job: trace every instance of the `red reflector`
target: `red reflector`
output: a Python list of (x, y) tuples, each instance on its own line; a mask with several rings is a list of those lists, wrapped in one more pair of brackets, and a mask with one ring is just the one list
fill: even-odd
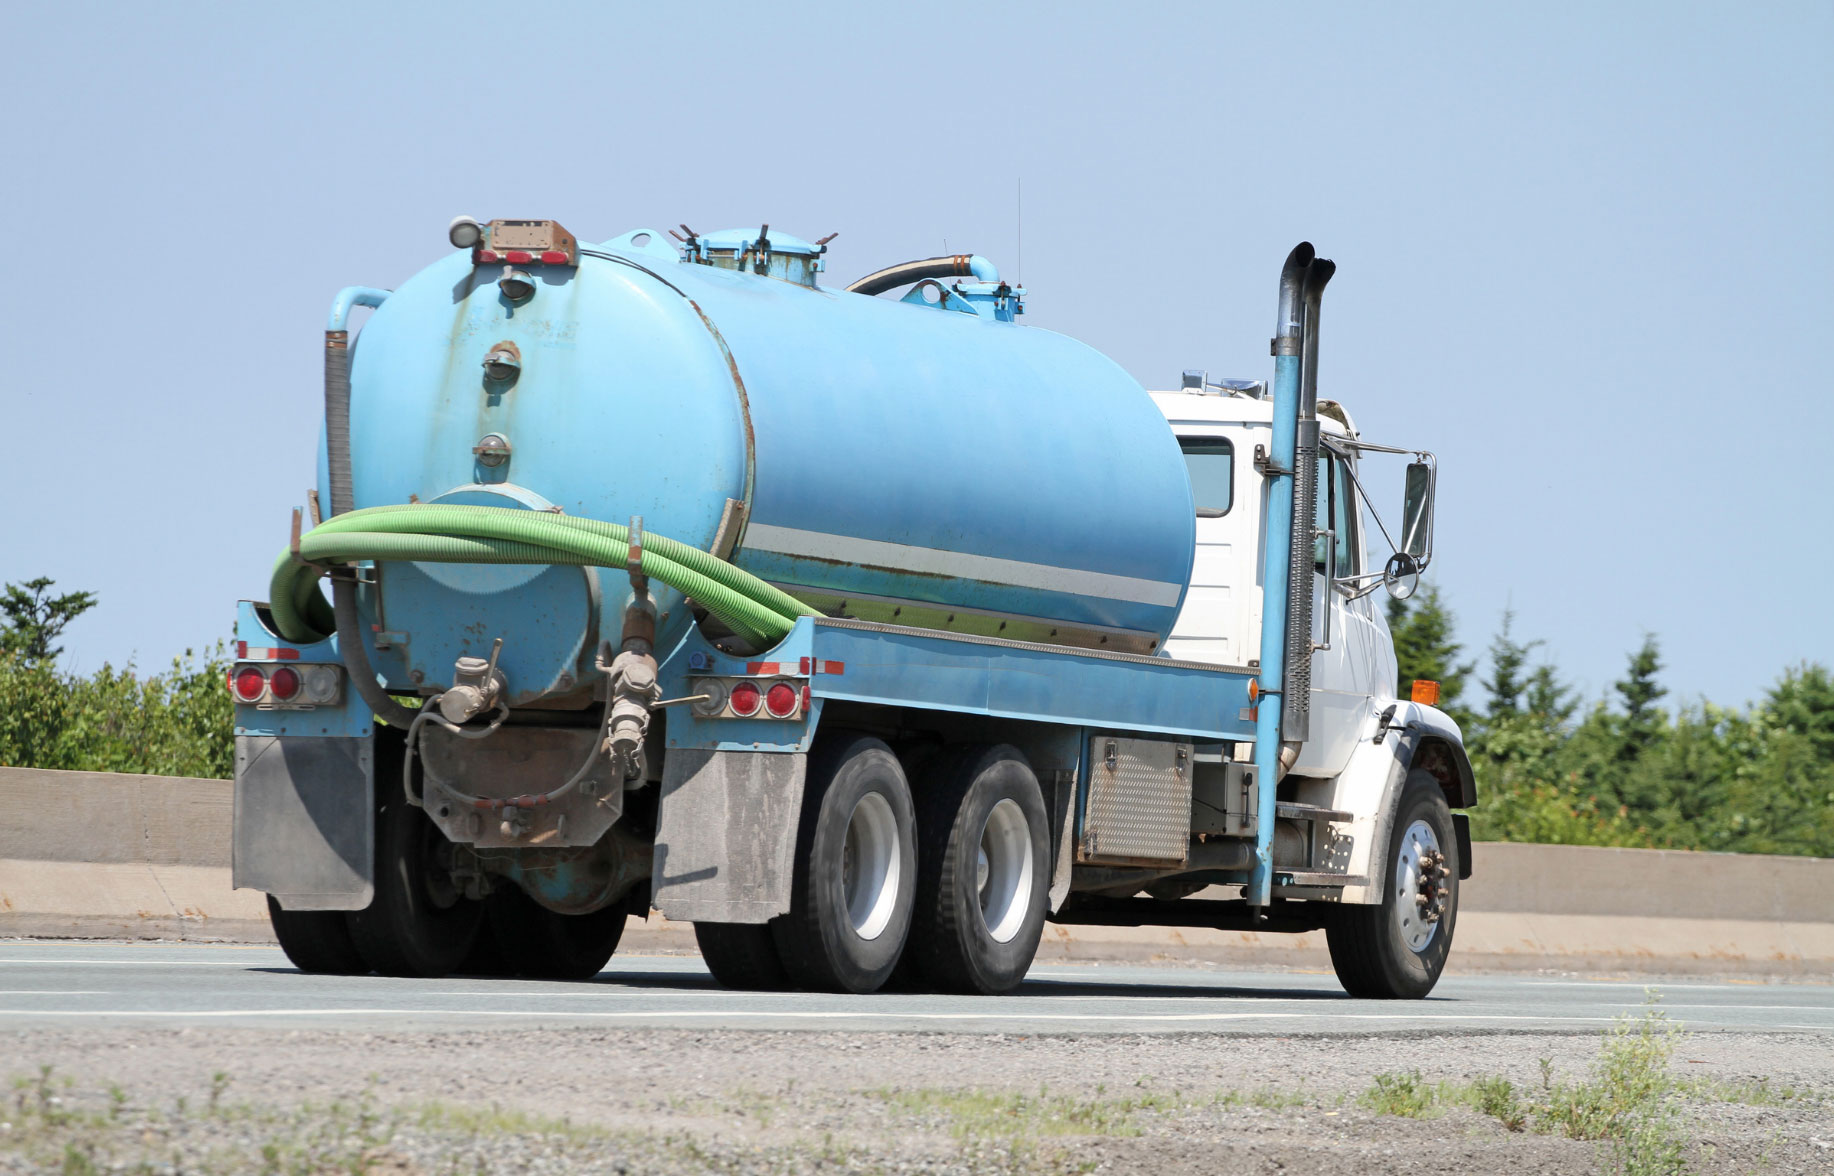
[(527, 264), (533, 261), (534, 256), (530, 251), (514, 250), (508, 250), (503, 258), (510, 264)]
[(485, 249), (481, 249), (476, 252), (474, 256), (474, 264), (486, 264), (495, 263), (501, 260), (499, 255), (494, 251)]
[(246, 641), (237, 641), (237, 658), (246, 658), (248, 646)]
[(788, 683), (778, 682), (770, 687), (765, 699), (765, 707), (773, 717), (784, 718), (793, 714), (797, 708), (798, 691)]
[(803, 657), (799, 659), (799, 674), (808, 675), (811, 670), (811, 659), (807, 657)]
[(257, 666), (245, 666), (235, 672), (232, 680), (234, 693), (239, 700), (246, 702), (254, 702), (261, 698), (267, 687), (266, 677)]
[(730, 693), (728, 703), (733, 713), (740, 717), (749, 717), (757, 713), (763, 701), (762, 693), (757, 685), (751, 682), (740, 682), (733, 687)]
[(540, 254), (540, 261), (545, 264), (556, 265), (565, 265), (571, 263), (567, 252), (550, 250)]
[(298, 672), (288, 667), (281, 667), (274, 670), (269, 679), (269, 688), (274, 698), (281, 701), (292, 700), (299, 692), (301, 681)]
[(802, 709), (806, 712), (810, 710), (811, 706), (811, 688), (807, 685), (803, 685), (801, 692), (801, 697)]

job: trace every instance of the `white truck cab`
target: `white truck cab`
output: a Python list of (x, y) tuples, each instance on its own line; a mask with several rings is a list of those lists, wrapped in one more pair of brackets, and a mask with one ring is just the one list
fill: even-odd
[[(1186, 389), (1151, 394), (1184, 450), (1196, 501), (1196, 552), (1189, 591), (1165, 650), (1169, 657), (1254, 668), (1258, 663), (1261, 622), (1262, 477), (1255, 456), (1267, 452), (1272, 420), (1272, 402), (1243, 392)], [(1313, 620), (1315, 651), (1312, 672), (1312, 731), (1291, 771), (1305, 777), (1335, 777), (1347, 767), (1358, 744), (1367, 741), (1382, 711), (1396, 701), (1397, 668), (1387, 621), (1375, 595), (1350, 585), (1368, 585), (1373, 574), (1366, 546), (1355, 449), (1330, 444), (1359, 440), (1350, 415), (1332, 401), (1321, 401), (1316, 529), (1330, 534), (1317, 540)]]

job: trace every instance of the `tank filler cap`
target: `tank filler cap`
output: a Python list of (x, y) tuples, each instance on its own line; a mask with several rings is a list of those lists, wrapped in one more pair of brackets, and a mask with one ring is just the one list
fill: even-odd
[(772, 234), (766, 223), (758, 229), (732, 229), (682, 238), (682, 261), (768, 276), (810, 287), (817, 286), (816, 275), (826, 267), (823, 258), (828, 243), (836, 234), (811, 242), (783, 233)]

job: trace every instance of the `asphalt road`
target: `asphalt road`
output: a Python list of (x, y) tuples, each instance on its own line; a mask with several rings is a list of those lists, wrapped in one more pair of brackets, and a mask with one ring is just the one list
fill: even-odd
[(464, 1030), (514, 1025), (1011, 1033), (1138, 1033), (1211, 1031), (1288, 1036), (1406, 1032), (1530, 1032), (1594, 1030), (1643, 1005), (1646, 987), (1658, 988), (1668, 1016), (1692, 1030), (1834, 1034), (1834, 987), (1680, 980), (1670, 983), (1533, 976), (1449, 977), (1423, 1002), (1384, 1002), (1349, 999), (1329, 975), (1107, 965), (1039, 965), (1017, 994), (992, 998), (909, 994), (842, 995), (734, 992), (717, 987), (696, 958), (620, 955), (593, 982), (562, 983), (456, 977), (435, 981), (301, 975), (276, 947), (0, 940), (0, 1030), (38, 1027), (227, 1025), (240, 1027), (381, 1030)]

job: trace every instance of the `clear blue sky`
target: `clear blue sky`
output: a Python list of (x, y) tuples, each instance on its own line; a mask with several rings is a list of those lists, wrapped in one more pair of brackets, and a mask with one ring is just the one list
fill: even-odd
[(1181, 369), (1264, 376), (1279, 261), (1303, 237), (1341, 266), (1325, 303), (1321, 390), (1350, 404), (1368, 437), (1434, 448), (1442, 457), (1439, 576), (1471, 647), (1482, 648), (1505, 608), (1590, 695), (1606, 689), (1646, 630), (1663, 641), (1674, 698), (1742, 703), (1798, 659), (1834, 662), (1828, 505), (1834, 394), (1826, 350), (1834, 336), (1834, 5), (1442, 5), (1295, 5), (378, 5), (313, 15), (289, 6), (15, 4), (8, 9), (9, 118), (0, 187), (8, 260), (0, 290), (7, 477), (0, 517), (0, 581), (47, 575), (102, 597), (65, 641), (73, 668), (134, 659), (146, 669), (229, 632), (236, 598), (259, 595), (311, 473), (325, 305), (344, 284), (393, 286), (443, 254), (451, 215), (555, 217), (590, 241), (639, 226), (770, 224), (810, 238), (835, 231), (833, 279), (950, 247), (1019, 269), (1014, 187), (1022, 176), (1029, 320), (1106, 350), (1149, 387), (1174, 385)]

